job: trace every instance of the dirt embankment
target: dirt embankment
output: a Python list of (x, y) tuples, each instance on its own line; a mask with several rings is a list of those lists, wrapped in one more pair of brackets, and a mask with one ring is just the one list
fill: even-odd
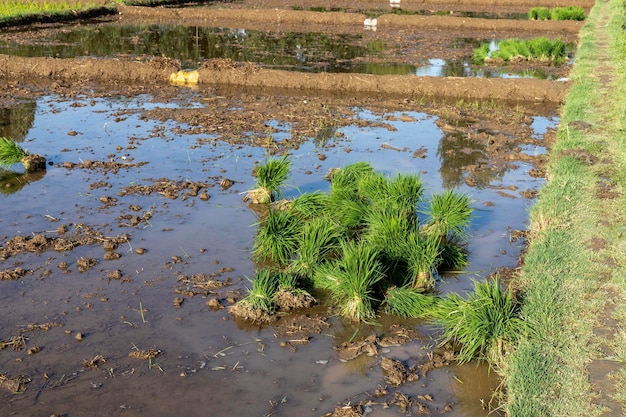
[[(341, 95), (349, 92), (364, 93), (386, 98), (399, 97), (410, 99), (419, 99), (423, 97), (460, 97), (466, 99), (498, 99), (533, 102), (562, 102), (568, 87), (568, 82), (528, 79), (493, 79), (450, 77), (445, 78), (387, 75), (381, 76), (365, 74), (305, 74), (280, 70), (264, 70), (250, 64), (238, 65), (228, 61), (215, 66), (216, 61), (209, 61), (198, 73), (198, 84), (220, 84), (236, 86), (252, 86), (271, 89), (280, 88), (329, 91)], [(177, 61), (159, 58), (144, 62), (127, 60), (29, 58), (0, 56), (0, 77), (7, 79), (44, 78), (55, 80), (70, 80), (142, 83), (168, 83), (171, 75), (181, 69)]]

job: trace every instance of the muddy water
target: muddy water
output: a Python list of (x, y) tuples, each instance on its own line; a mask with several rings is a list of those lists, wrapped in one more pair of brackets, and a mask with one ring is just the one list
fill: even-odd
[[(277, 32), (242, 29), (155, 24), (135, 25), (104, 24), (100, 25), (83, 25), (61, 30), (30, 31), (26, 37), (20, 32), (0, 42), (0, 53), (25, 57), (51, 57), (58, 58), (136, 56), (163, 56), (179, 60), (185, 69), (197, 69), (203, 61), (216, 58), (227, 59), (237, 62), (253, 62), (264, 68), (306, 72), (387, 74), (443, 77), (526, 78), (551, 79), (556, 76), (550, 73), (553, 69), (525, 71), (511, 69), (507, 70), (474, 65), (471, 57), (473, 50), (485, 42), (497, 42), (486, 38), (451, 37), (444, 46), (438, 45), (433, 51), (424, 52), (432, 47), (424, 34), (410, 33), (401, 33), (391, 36), (377, 37), (366, 31), (362, 34), (333, 34), (302, 32)], [(465, 51), (465, 55), (450, 58), (439, 55), (444, 50)], [(429, 58), (411, 58), (415, 53), (424, 54)]]
[[(163, 103), (150, 96), (69, 99), (51, 95), (2, 114), (14, 115), (0, 123), (8, 132), (23, 132), (22, 146), (46, 156), (54, 164), (38, 178), (18, 177), (21, 185), (1, 194), (0, 245), (13, 236), (40, 233), (57, 238), (59, 225), (67, 225), (70, 233), (92, 228), (108, 238), (128, 234), (131, 240), (115, 249), (122, 257), (106, 261), (102, 243), (80, 246), (72, 250), (19, 253), (1, 262), (4, 269), (20, 266), (33, 272), (20, 280), (0, 282), (0, 341), (23, 332), (27, 344), (21, 351), (0, 350), (1, 374), (30, 379), (23, 394), (13, 395), (1, 389), (0, 397), (7, 415), (130, 416), (324, 415), (339, 405), (364, 399), (384, 382), (379, 357), (363, 356), (348, 362), (340, 362), (333, 348), (345, 341), (387, 331), (394, 321), (382, 316), (380, 326), (355, 325), (330, 317), (329, 326), (305, 341), (297, 332), (276, 336), (276, 330), (234, 321), (224, 308), (214, 312), (206, 306), (207, 296), (185, 297), (181, 308), (173, 306), (181, 275), (207, 273), (228, 284), (207, 298), (218, 297), (222, 305), (248, 285), (246, 278), (255, 272), (248, 255), (254, 236), (256, 216), (242, 201), (240, 193), (253, 187), (252, 167), (267, 156), (265, 148), (221, 141), (218, 135), (180, 133), (186, 126), (180, 123), (159, 121), (142, 116), (143, 109), (172, 108), (202, 108), (213, 99), (191, 90), (181, 90), (180, 101)], [(470, 290), (472, 278), (484, 276), (502, 266), (514, 266), (521, 244), (509, 240), (509, 229), (522, 229), (531, 200), (520, 197), (519, 191), (539, 188), (543, 180), (529, 177), (530, 163), (474, 171), (480, 182), (469, 188), (464, 181), (464, 167), (475, 164), (482, 150), (437, 127), (439, 117), (423, 112), (398, 112), (354, 107), (353, 124), (328, 127), (325, 135), (305, 141), (291, 151), (293, 161), (292, 184), (284, 193), (289, 197), (328, 186), (322, 178), (329, 168), (365, 160), (383, 172), (420, 172), (430, 193), (452, 186), (471, 195), (476, 213), (471, 229), (471, 265), (467, 274), (441, 277), (440, 292)], [(430, 412), (452, 416), (487, 416), (483, 406), (497, 381), (482, 367), (471, 365), (462, 368), (451, 366), (431, 371), (424, 379), (389, 390), (392, 398), (396, 390), (410, 396), (428, 395)], [(381, 354), (411, 364), (427, 361), (436, 331), (419, 323), (407, 323), (420, 332), (418, 339), (403, 346), (384, 348)], [(146, 195), (127, 192), (132, 185), (151, 185), (166, 180), (174, 183), (188, 180), (204, 184), (210, 198), (205, 201), (196, 196), (169, 198), (156, 192)], [(540, 114), (532, 119), (531, 133), (539, 139), (558, 122), (551, 114)], [(273, 144), (290, 137), (290, 124), (268, 119)], [(118, 171), (67, 166), (88, 161), (119, 162)], [(396, 406), (388, 409), (376, 400), (366, 410), (377, 416), (400, 415)], [(91, 270), (79, 272), (79, 258), (94, 258), (98, 262)], [(145, 361), (128, 355), (151, 349), (161, 354)], [(47, 330), (28, 330), (24, 325), (49, 322), (60, 325)], [(83, 365), (98, 354), (106, 358), (93, 370)], [(148, 220), (133, 225), (125, 216), (151, 214)], [(314, 317), (327, 315), (327, 305), (306, 313)], [(224, 177), (235, 181), (233, 186), (224, 190), (218, 184)], [(531, 154), (545, 151), (537, 144), (524, 150)], [(120, 270), (122, 279), (109, 278), (109, 272)], [(25, 349), (41, 346), (41, 352), (29, 355)], [(363, 125), (362, 121), (381, 122), (379, 127)], [(67, 273), (58, 267), (63, 260), (68, 263)], [(232, 109), (242, 104), (233, 96)]]

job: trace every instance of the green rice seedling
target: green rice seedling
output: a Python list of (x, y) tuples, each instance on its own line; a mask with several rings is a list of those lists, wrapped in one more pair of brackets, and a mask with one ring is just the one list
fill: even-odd
[(339, 272), (337, 285), (332, 290), (332, 299), (337, 303), (340, 315), (358, 321), (365, 321), (373, 319), (376, 315), (374, 307), (376, 300), (374, 296), (375, 285), (385, 277), (384, 268), (379, 259), (379, 253), (371, 244), (346, 242), (342, 244), (342, 257), (338, 261)]
[(338, 286), (343, 273), (339, 265), (338, 259), (333, 261), (325, 262), (318, 265), (314, 268), (312, 278), (313, 278), (312, 283), (315, 288), (318, 288), (330, 290), (334, 290)]
[(550, 9), (542, 7), (531, 8), (528, 15), (530, 20), (569, 20), (582, 21), (586, 19), (586, 15), (584, 9), (581, 7), (565, 6), (567, 7), (555, 7)]
[(359, 181), (357, 187), (357, 194), (362, 197), (370, 200), (375, 203), (382, 201), (392, 200), (395, 201), (405, 208), (407, 215), (414, 215), (418, 203), (421, 199), (424, 187), (420, 177), (415, 175), (409, 175), (398, 173), (394, 178), (389, 178), (377, 173), (373, 173), (368, 175), (364, 175)]
[(527, 40), (511, 39), (504, 39), (498, 43), (498, 49), (492, 52), (492, 58), (496, 59), (499, 58), (505, 61), (509, 61), (513, 59), (520, 58), (530, 58), (531, 56), (530, 49)]
[(252, 252), (253, 256), (259, 261), (269, 261), (274, 263), (280, 269), (289, 263), (297, 249), (300, 241), (300, 233), (302, 229), (302, 223), (299, 217), (294, 214), (291, 210), (281, 210), (270, 208), (266, 216), (260, 220), (257, 234)]
[(253, 310), (259, 310), (262, 312), (270, 314), (274, 312), (274, 304), (273, 300), (278, 288), (279, 281), (277, 274), (268, 269), (260, 269), (255, 272), (255, 276), (253, 280), (248, 278), (252, 285), (248, 292), (247, 296), (240, 300), (239, 303), (243, 306)]
[(450, 271), (457, 271), (462, 270), (469, 265), (468, 255), (465, 243), (460, 241), (458, 238), (454, 238), (444, 243), (440, 247), (440, 254), (439, 258), (440, 262), (439, 270)]
[(365, 175), (358, 179), (356, 193), (359, 197), (367, 199), (373, 202), (378, 201), (382, 199), (386, 199), (389, 193), (389, 183), (388, 179), (379, 173), (373, 172)]
[(472, 61), (477, 64), (481, 64), (485, 62), (488, 58), (490, 58), (491, 53), (490, 44), (488, 43), (481, 43), (479, 47), (475, 49), (474, 50)]
[(548, 8), (542, 7), (534, 7), (529, 10), (529, 12), (528, 16), (529, 20), (549, 20), (551, 15), (550, 11)]
[(280, 158), (270, 158), (263, 164), (258, 166), (256, 173), (256, 188), (247, 192), (247, 199), (254, 203), (261, 204), (268, 204), (281, 196), (281, 189), (284, 185), (290, 172), (291, 166), (291, 161), (287, 155)]
[(565, 6), (567, 7), (555, 7), (550, 10), (550, 20), (567, 20), (582, 21), (586, 19), (585, 10), (581, 7)]
[(473, 59), (475, 63), (482, 63), (488, 59), (507, 61), (518, 59), (536, 60), (553, 62), (560, 65), (566, 58), (566, 51), (564, 43), (560, 39), (553, 40), (543, 37), (538, 38), (521, 40), (517, 39), (506, 39), (499, 42), (497, 50), (492, 50), (485, 55), (485, 51), (489, 50), (488, 44), (482, 44), (479, 48), (474, 50), (474, 55)]
[(392, 261), (399, 261), (403, 259), (407, 252), (405, 247), (406, 237), (411, 234), (416, 227), (416, 220), (415, 215), (409, 217), (403, 207), (395, 200), (388, 199), (380, 202), (369, 207), (365, 216), (365, 225), (361, 235), (362, 239), (385, 255)]
[(289, 271), (307, 279), (312, 279), (315, 269), (317, 266), (335, 256), (340, 246), (340, 242), (346, 238), (345, 229), (326, 217), (315, 218), (303, 225), (300, 235), (300, 240), (296, 258), (289, 266)]
[(0, 137), (0, 167), (9, 167), (20, 162), (24, 167), (26, 172), (34, 172), (46, 170), (46, 159), (40, 155), (32, 154), (22, 148), (13, 141), (4, 137)]
[(394, 287), (389, 288), (386, 292), (383, 304), (385, 313), (404, 317), (419, 318), (423, 318), (427, 317), (437, 301), (435, 296), (425, 294), (418, 289), (411, 287)]
[(26, 152), (18, 145), (13, 141), (4, 137), (0, 137), (0, 166), (9, 167), (14, 164), (21, 163), (23, 158), (26, 156)]
[(326, 177), (331, 183), (331, 192), (337, 189), (349, 189), (356, 193), (358, 186), (358, 182), (364, 177), (370, 174), (376, 174), (373, 168), (368, 162), (358, 162), (342, 168), (339, 168), (329, 171)]
[(424, 290), (431, 290), (435, 288), (435, 276), (438, 268), (441, 263), (441, 257), (442, 249), (439, 237), (434, 234), (421, 234), (417, 232), (412, 232), (407, 235), (402, 248), (407, 264), (410, 285), (417, 289)]
[(412, 215), (414, 215), (418, 204), (422, 198), (424, 189), (424, 185), (419, 175), (405, 174), (398, 173), (392, 180), (388, 188), (389, 197), (395, 199), (406, 211)]
[(560, 40), (551, 40), (545, 37), (540, 37), (528, 41), (528, 47), (530, 51), (530, 56), (537, 60), (551, 61), (557, 59), (561, 59), (566, 56), (565, 44)]
[(327, 207), (327, 195), (320, 192), (313, 192), (300, 195), (291, 202), (291, 208), (295, 213), (299, 213), (304, 219), (313, 219), (322, 216), (328, 212)]
[(427, 234), (433, 234), (443, 239), (450, 239), (453, 237), (463, 237), (469, 224), (473, 210), (470, 206), (470, 200), (467, 195), (457, 193), (452, 190), (449, 190), (443, 193), (433, 195), (428, 209), (423, 213), (428, 215), (429, 219), (422, 231)]
[(277, 272), (276, 275), (278, 284), (278, 288), (273, 297), (274, 304), (282, 311), (289, 311), (295, 309), (304, 308), (312, 306), (317, 301), (306, 291), (298, 286), (298, 277), (293, 274), (285, 272)]
[(327, 199), (327, 204), (328, 210), (332, 215), (333, 219), (347, 229), (352, 230), (358, 230), (363, 226), (365, 217), (370, 203), (365, 199), (359, 198), (354, 191), (346, 188), (338, 188), (331, 191)]
[(474, 291), (468, 294), (466, 299), (455, 293), (450, 293), (433, 307), (431, 312), (434, 322), (442, 327), (442, 344), (453, 341), (460, 343), (460, 350), (457, 359), (461, 364), (474, 359), (485, 360), (491, 363), (498, 363), (514, 341), (523, 334), (529, 331), (529, 326), (519, 316), (519, 307), (513, 297), (511, 290), (503, 290), (499, 278), (491, 281), (474, 282)]

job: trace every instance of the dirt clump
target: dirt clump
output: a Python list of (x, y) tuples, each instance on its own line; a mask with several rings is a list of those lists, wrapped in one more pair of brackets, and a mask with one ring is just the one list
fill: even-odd
[(383, 373), (384, 378), (386, 383), (390, 385), (397, 386), (403, 385), (407, 379), (407, 372), (405, 366), (398, 360), (391, 359), (384, 356), (381, 361), (381, 366)]
[(26, 390), (26, 385), (31, 379), (21, 376), (11, 378), (5, 375), (0, 374), (0, 388), (7, 390), (12, 393), (15, 394), (23, 392)]
[(216, 295), (220, 294), (216, 290), (232, 285), (231, 279), (229, 278), (224, 281), (221, 281), (217, 279), (221, 274), (217, 273), (209, 274), (202, 273), (189, 276), (184, 274), (179, 276), (177, 280), (178, 285), (175, 289), (175, 292), (185, 296), (192, 297), (196, 295), (200, 295), (207, 298), (210, 295)]
[(296, 291), (281, 289), (279, 289), (275, 296), (275, 302), (279, 310), (286, 312), (299, 309), (309, 308), (318, 302), (311, 295), (304, 291)]
[(31, 272), (19, 267), (17, 268), (0, 271), (0, 281), (17, 280), (23, 278), (27, 273)]

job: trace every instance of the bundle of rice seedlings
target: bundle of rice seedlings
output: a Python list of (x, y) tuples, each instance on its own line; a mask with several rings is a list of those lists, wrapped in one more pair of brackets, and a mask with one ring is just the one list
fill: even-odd
[(303, 226), (300, 235), (300, 240), (296, 258), (289, 266), (289, 271), (307, 279), (311, 279), (317, 266), (330, 259), (337, 251), (340, 246), (340, 242), (345, 238), (345, 229), (326, 217), (319, 217), (311, 220)]
[(337, 285), (332, 290), (332, 298), (338, 306), (340, 315), (358, 321), (365, 321), (373, 319), (376, 315), (374, 307), (376, 300), (374, 296), (375, 285), (385, 277), (383, 265), (379, 262), (379, 253), (371, 244), (347, 242), (342, 244), (342, 258), (337, 261), (339, 269)]
[(408, 234), (403, 242), (403, 249), (411, 284), (414, 288), (422, 290), (431, 290), (435, 288), (435, 276), (438, 268), (441, 263), (441, 259), (442, 249), (439, 238), (434, 234), (429, 235), (413, 232)]
[(372, 205), (367, 211), (365, 218), (365, 225), (361, 234), (361, 238), (376, 248), (387, 256), (391, 261), (399, 261), (403, 259), (407, 253), (405, 246), (406, 242), (406, 237), (416, 228), (415, 217), (408, 216), (401, 205), (392, 199)]
[(383, 303), (385, 313), (404, 317), (419, 318), (424, 318), (428, 316), (432, 308), (436, 303), (438, 299), (434, 296), (425, 294), (419, 289), (411, 287), (398, 287), (394, 286), (386, 291)]
[(569, 20), (582, 21), (586, 19), (585, 10), (581, 7), (568, 6), (564, 7), (555, 7), (550, 10), (550, 20)]
[(388, 198), (389, 192), (389, 187), (390, 183), (388, 179), (379, 173), (371, 172), (373, 173), (367, 173), (357, 180), (356, 187), (357, 185), (356, 193), (359, 197), (367, 199), (373, 202), (376, 202)]
[(475, 49), (474, 50), (473, 57), (472, 59), (473, 63), (482, 65), (487, 59), (491, 57), (491, 48), (489, 43), (481, 43), (479, 47)]
[(344, 272), (340, 268), (338, 260), (330, 262), (324, 262), (313, 269), (313, 281), (312, 283), (315, 288), (320, 288), (330, 290), (334, 290), (338, 286)]
[(423, 183), (421, 179), (418, 175), (404, 174), (398, 173), (395, 178), (392, 179), (388, 189), (389, 197), (395, 199), (406, 211), (412, 215), (415, 215), (417, 204), (421, 201), (424, 189)]
[(548, 20), (551, 18), (551, 14), (549, 9), (545, 7), (534, 7), (529, 10), (529, 12), (528, 16), (529, 20)]
[(468, 254), (465, 243), (460, 242), (460, 239), (454, 238), (442, 244), (440, 248), (440, 270), (451, 271), (457, 271), (465, 269), (469, 264)]
[(275, 199), (280, 197), (280, 192), (289, 175), (291, 164), (290, 158), (286, 155), (279, 159), (270, 158), (263, 164), (259, 166), (256, 171), (256, 188), (247, 192), (245, 199), (250, 201), (255, 204), (268, 204)]
[(519, 317), (519, 307), (513, 297), (511, 290), (503, 290), (497, 277), (494, 281), (474, 282), (474, 291), (468, 294), (466, 299), (455, 293), (451, 293), (437, 303), (431, 310), (434, 322), (443, 327), (442, 344), (453, 341), (459, 343), (461, 347), (457, 359), (460, 363), (464, 363), (474, 359), (485, 360), (491, 363), (498, 363), (501, 357), (505, 354), (512, 343), (521, 335), (530, 330), (528, 324)]
[(360, 229), (364, 223), (364, 218), (367, 212), (370, 203), (366, 200), (359, 197), (351, 189), (339, 188), (331, 191), (327, 199), (328, 210), (332, 215), (333, 219), (346, 228), (352, 230)]
[(305, 219), (311, 219), (325, 215), (328, 212), (327, 207), (327, 195), (320, 192), (312, 192), (303, 194), (292, 200), (291, 204), (291, 208), (294, 212), (298, 213)]
[(433, 234), (443, 239), (450, 239), (453, 237), (464, 237), (470, 222), (472, 211), (469, 197), (463, 194), (455, 193), (452, 189), (443, 193), (433, 195), (429, 207), (424, 213), (429, 216), (429, 220), (423, 229), (424, 234)]
[(557, 64), (561, 64), (566, 58), (566, 53), (565, 44), (559, 39), (552, 40), (545, 37), (521, 40), (519, 39), (506, 39), (499, 42), (496, 49), (492, 50), (490, 45), (486, 43), (474, 50), (473, 62), (481, 64), (488, 59), (507, 61), (518, 59), (548, 61)]
[(311, 306), (317, 302), (314, 297), (306, 291), (298, 286), (298, 279), (295, 275), (284, 272), (278, 272), (277, 274), (278, 285), (278, 289), (274, 296), (274, 301), (277, 307), (282, 311), (288, 311), (296, 309), (312, 307)]
[(43, 156), (28, 153), (28, 152), (20, 147), (16, 142), (4, 137), (0, 137), (0, 166), (9, 167), (17, 163), (21, 163), (27, 172), (34, 172), (44, 170), (46, 169), (46, 160)]
[(373, 168), (368, 162), (358, 162), (347, 166), (330, 171), (329, 172), (326, 177), (331, 183), (331, 192), (337, 189), (349, 189), (356, 193), (358, 186), (358, 182), (364, 177), (375, 173)]
[(246, 297), (242, 299), (229, 310), (234, 315), (255, 322), (265, 322), (270, 320), (270, 316), (274, 313), (275, 309), (274, 298), (278, 288), (278, 275), (267, 269), (256, 270), (254, 280), (248, 279), (252, 284)]
[(252, 253), (255, 258), (259, 261), (272, 261), (279, 269), (289, 263), (297, 249), (300, 241), (300, 233), (302, 229), (302, 224), (300, 219), (290, 210), (279, 210), (270, 208), (266, 216), (260, 220), (259, 225)]

